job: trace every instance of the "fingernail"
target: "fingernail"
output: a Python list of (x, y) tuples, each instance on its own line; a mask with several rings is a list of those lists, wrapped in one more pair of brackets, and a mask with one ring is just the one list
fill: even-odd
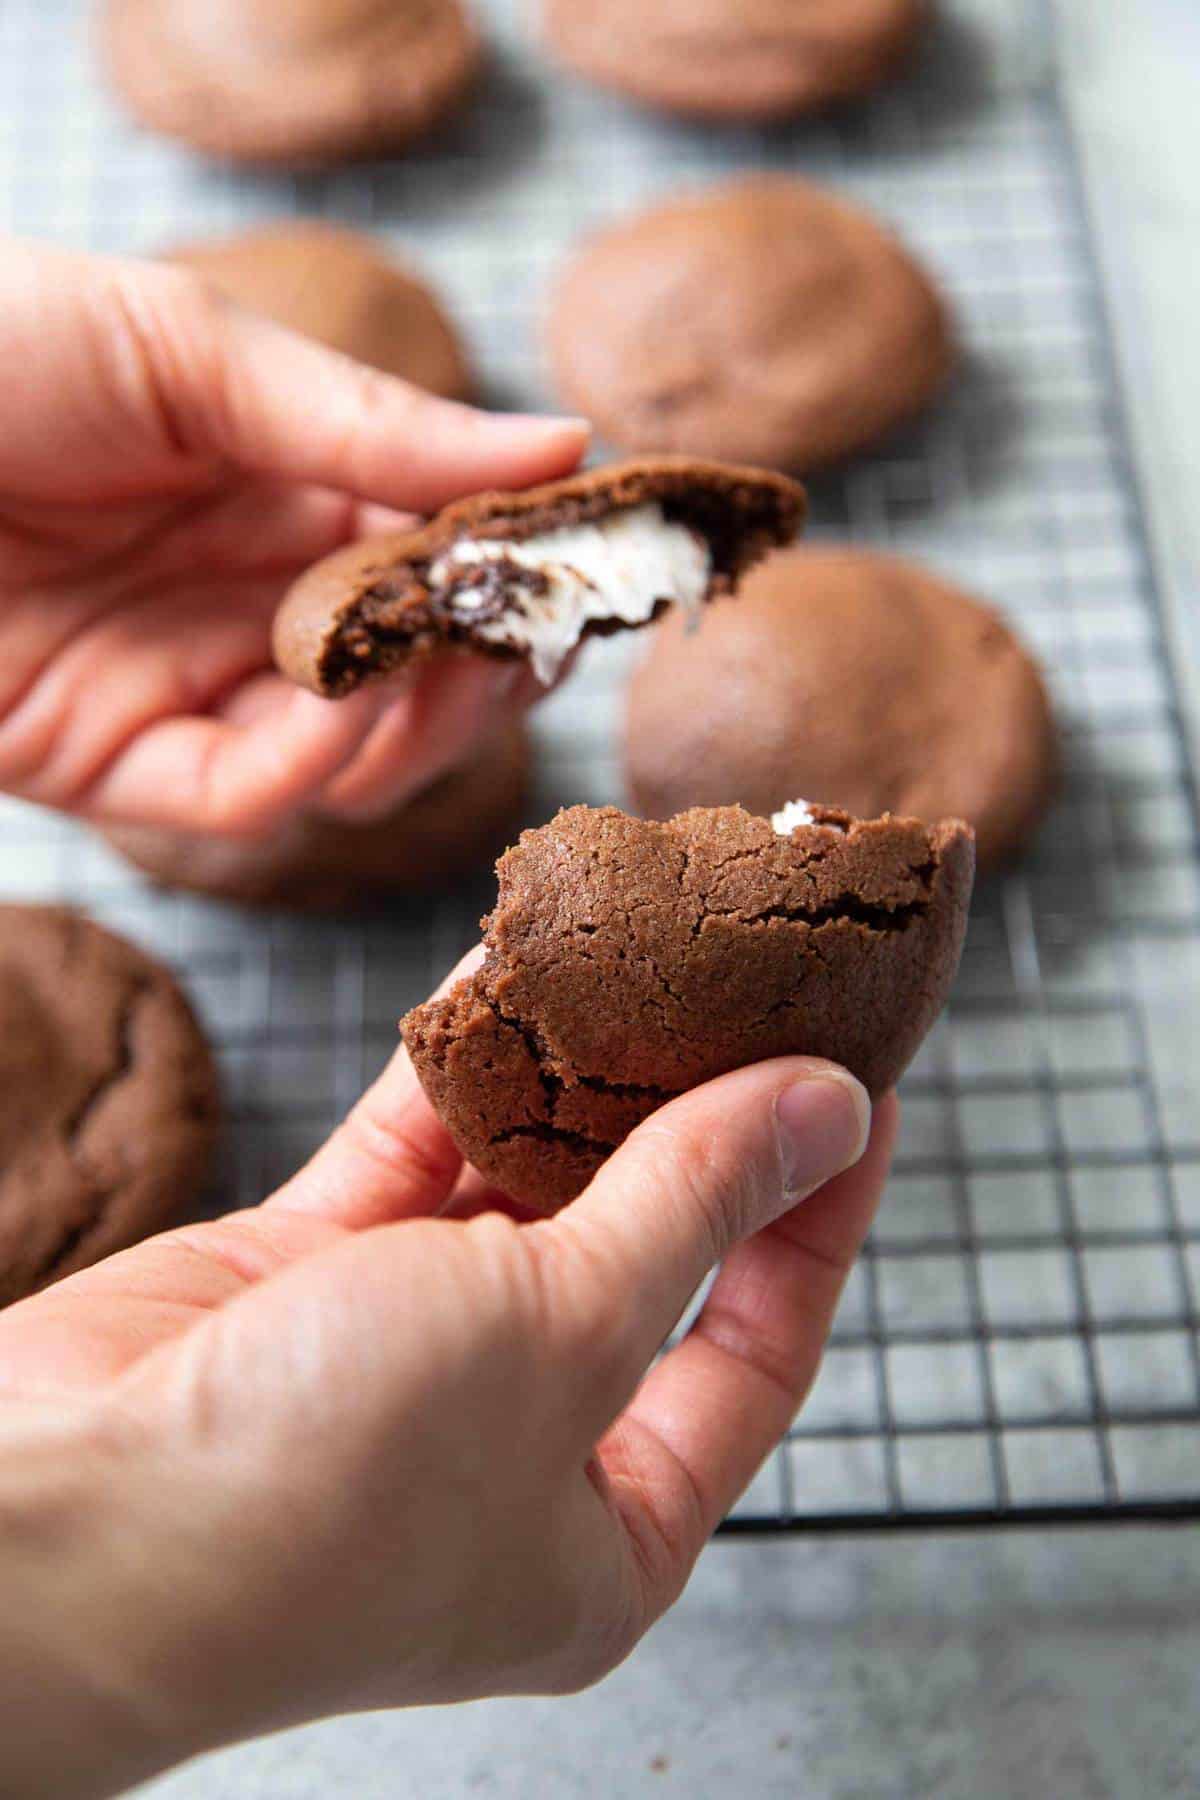
[(786, 1195), (798, 1200), (858, 1161), (865, 1150), (870, 1128), (871, 1108), (866, 1089), (849, 1073), (839, 1070), (825, 1070), (799, 1079), (779, 1094), (774, 1107)]

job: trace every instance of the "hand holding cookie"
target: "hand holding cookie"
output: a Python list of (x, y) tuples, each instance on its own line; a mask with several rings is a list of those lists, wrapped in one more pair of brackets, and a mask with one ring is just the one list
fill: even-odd
[[(875, 1108), (855, 1079), (829, 1064), (792, 1056), (737, 1071), (679, 1097), (634, 1131), (578, 1201), (555, 1219), (519, 1227), (471, 1180), (402, 1052), (315, 1161), (261, 1208), (151, 1240), (0, 1316), (0, 1513), (10, 1527), (0, 1547), (0, 1661), (24, 1672), (17, 1706), (0, 1693), (6, 1780), (14, 1791), (97, 1796), (221, 1742), (344, 1709), (575, 1689), (612, 1669), (680, 1592), (705, 1541), (785, 1428), (813, 1382), (841, 1285), (867, 1229), (882, 1187), (896, 1117), (890, 1099)], [(686, 1340), (645, 1373), (699, 1281), (723, 1258), (716, 1284)]]
[(273, 668), (269, 630), (282, 593), (307, 565), (363, 533), (488, 485), (515, 487), (565, 474), (578, 461), (585, 435), (575, 424), (491, 416), (426, 395), (227, 303), (193, 273), (8, 243), (0, 263), (0, 345), (6, 366), (25, 372), (8, 399), (0, 469), (0, 789), (102, 822), (232, 835), (262, 833), (314, 809), (354, 818), (395, 808), (485, 740), (512, 708), (512, 671), (465, 657), (426, 671), (404, 689), (380, 687), (336, 707), (296, 689)]

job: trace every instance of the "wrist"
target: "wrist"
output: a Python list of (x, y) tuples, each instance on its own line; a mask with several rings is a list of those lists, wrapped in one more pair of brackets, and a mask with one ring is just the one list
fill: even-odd
[(142, 1517), (124, 1511), (128, 1490), (125, 1462), (90, 1402), (6, 1407), (0, 1418), (0, 1738), (0, 1795), (75, 1800), (115, 1794), (188, 1754), (191, 1746), (171, 1740), (170, 1713), (157, 1691), (146, 1646), (160, 1640), (164, 1622), (150, 1615), (173, 1598), (165, 1589), (155, 1602), (152, 1584), (125, 1581), (129, 1559), (140, 1556)]

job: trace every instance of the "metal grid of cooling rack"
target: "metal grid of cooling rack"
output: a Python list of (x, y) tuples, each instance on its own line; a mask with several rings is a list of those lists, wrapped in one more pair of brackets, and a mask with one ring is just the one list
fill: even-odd
[[(1200, 1008), (1200, 848), (1195, 790), (1127, 453), (1103, 310), (1042, 5), (949, 0), (916, 74), (855, 115), (782, 132), (709, 134), (653, 121), (542, 67), (514, 3), (486, 6), (497, 56), (477, 106), (427, 150), (401, 162), (293, 181), (236, 177), (130, 131), (106, 104), (90, 69), (78, 6), (7, 0), (0, 14), (0, 222), (13, 229), (106, 249), (137, 249), (295, 209), (371, 224), (417, 253), (452, 298), (496, 402), (542, 403), (535, 324), (549, 275), (578, 233), (674, 187), (753, 165), (791, 168), (837, 184), (889, 216), (943, 278), (961, 317), (967, 366), (951, 398), (916, 431), (815, 489), (815, 529), (922, 555), (1002, 603), (1047, 662), (1069, 744), (1068, 790), (1033, 859), (979, 896), (954, 1003), (905, 1083), (906, 1119), (890, 1200), (843, 1304), (826, 1366), (800, 1422), (736, 1511), (731, 1529), (850, 1528), (1200, 1514), (1200, 1081), (1194, 1044)], [(258, 1199), (323, 1137), (395, 1044), (395, 1021), (472, 938), (489, 881), (379, 917), (315, 923), (251, 916), (143, 888), (85, 833), (19, 806), (0, 806), (0, 892), (72, 900), (171, 959), (196, 997), (223, 1056), (232, 1116), (213, 1207)], [(533, 819), (565, 800), (621, 798), (612, 731), (622, 676), (637, 646), (615, 639), (593, 646), (582, 672), (541, 714), (542, 774)]]

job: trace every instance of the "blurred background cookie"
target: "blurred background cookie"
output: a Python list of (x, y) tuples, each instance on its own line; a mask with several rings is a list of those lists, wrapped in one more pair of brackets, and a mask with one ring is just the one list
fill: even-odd
[(466, 400), (473, 386), (466, 350), (442, 303), (421, 277), (391, 257), (366, 234), (314, 220), (284, 220), (230, 236), (186, 243), (170, 250), (170, 259), (194, 269), (230, 297), (319, 342), (443, 397)]
[(69, 910), (40, 906), (0, 906), (0, 1307), (137, 1241), (161, 1227), (195, 1195), (204, 1176), (218, 1125), (218, 1085), (211, 1053), (189, 1005), (170, 974), (138, 948)]
[(403, 807), (370, 822), (352, 823), (311, 815), (294, 819), (278, 830), (250, 842), (129, 827), (107, 832), (110, 843), (159, 885), (180, 888), (247, 905), (313, 912), (363, 909), (391, 894), (437, 889), (494, 858), (515, 830), (525, 800), (531, 764), (531, 743), (522, 718), (511, 722), (464, 766), (446, 775)]
[(668, 617), (631, 683), (625, 730), (626, 776), (640, 811), (664, 819), (690, 806), (734, 803), (766, 816), (798, 796), (868, 817), (890, 812), (927, 818), (961, 816), (975, 827), (980, 868), (994, 865), (1025, 847), (1057, 787), (1060, 751), (1049, 699), (1036, 662), (997, 613), (922, 568), (890, 557), (848, 548), (810, 547), (775, 555), (750, 575), (733, 601), (710, 609), (699, 632), (689, 635)]
[(767, 120), (794, 115), (867, 94), (891, 77), (912, 49), (928, 10), (924, 0), (818, 0), (815, 4), (784, 0), (543, 0), (544, 33), (552, 51), (584, 77), (648, 105), (676, 113), (718, 120)]
[(738, 460), (803, 472), (866, 448), (924, 407), (945, 383), (955, 357), (949, 309), (929, 276), (891, 233), (871, 215), (811, 183), (790, 177), (755, 175), (671, 200), (601, 233), (576, 255), (556, 287), (549, 323), (549, 351), (558, 389), (572, 407), (587, 414), (609, 441), (640, 453), (667, 450)]
[(479, 33), (460, 0), (107, 0), (100, 20), (100, 43), (113, 87), (139, 122), (211, 155), (242, 162), (303, 164), (402, 148), (437, 124), (460, 103), (476, 73), (482, 55)]

